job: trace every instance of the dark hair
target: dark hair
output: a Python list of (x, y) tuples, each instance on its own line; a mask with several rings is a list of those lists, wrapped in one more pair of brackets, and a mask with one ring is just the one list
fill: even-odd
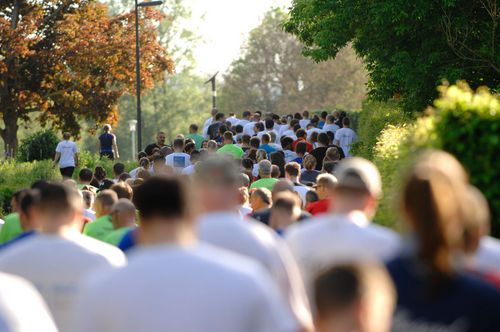
[(266, 144), (270, 143), (271, 139), (271, 137), (268, 133), (264, 133), (266, 134), (263, 134), (261, 138), (261, 142), (262, 144)]
[(79, 173), (79, 177), (80, 181), (90, 182), (92, 180), (93, 174), (91, 170), (87, 168), (82, 168)]
[(215, 117), (215, 120), (218, 121), (219, 121), (225, 117), (225, 114), (223, 113), (217, 113)]
[(280, 177), (281, 172), (279, 167), (276, 165), (271, 165), (271, 176), (272, 178), (276, 178), (276, 179)]
[(243, 126), (238, 124), (237, 126), (236, 124), (235, 128), (234, 126), (235, 132), (239, 134), (243, 132)]
[(125, 173), (120, 174), (119, 178), (118, 176), (118, 181), (123, 182), (132, 177), (130, 174), (125, 172)]
[(252, 113), (248, 111), (244, 111), (242, 114), (242, 117), (245, 118), (249, 117), (251, 114)]
[(225, 131), (227, 132), (224, 132), (223, 136), (224, 140), (231, 140), (229, 141), (233, 142), (233, 133), (229, 131)]
[(286, 136), (281, 138), (281, 145), (284, 150), (288, 150), (286, 149), (292, 150), (293, 144), (293, 139), (290, 137)]
[(34, 189), (36, 190), (30, 189), (32, 190), (24, 190), (21, 194), (19, 198), (19, 209), (26, 215), (29, 211), (37, 202), (40, 199), (39, 190)]
[(99, 181), (103, 181), (106, 177), (106, 170), (101, 166), (96, 166), (94, 171), (94, 175), (95, 179)]
[(344, 119), (343, 117), (342, 123), (344, 126), (348, 126), (350, 125), (350, 121), (349, 118), (345, 117)]
[(176, 138), (173, 143), (174, 148), (176, 148), (183, 149), (184, 147), (184, 139), (180, 138)]
[(302, 115), (301, 114), (297, 112), (297, 113), (294, 114), (294, 119), (301, 120), (302, 119)]
[(190, 142), (185, 145), (184, 150), (187, 152), (185, 153), (189, 153), (194, 150), (195, 150), (195, 143), (191, 142)]
[(293, 129), (294, 133), (297, 133), (300, 129), (301, 131), (301, 127), (300, 124), (295, 124), (294, 126), (293, 124)]
[(254, 164), (254, 161), (253, 160), (248, 158), (244, 158), (241, 163), (242, 163), (242, 167), (246, 169), (252, 169)]
[(147, 154), (143, 151), (141, 151), (138, 153), (137, 160), (141, 160), (142, 158), (146, 158), (147, 156)]
[(169, 219), (176, 218), (184, 218), (189, 215), (189, 198), (188, 187), (181, 178), (155, 176), (147, 180), (136, 188), (134, 199), (134, 203), (142, 217), (141, 222), (144, 223), (149, 219), (156, 217)]
[(222, 135), (226, 132), (228, 131), (228, 127), (225, 125), (221, 125), (218, 129), (218, 133), (220, 133)]
[(298, 139), (299, 138), (306, 137), (307, 135), (306, 131), (304, 129), (300, 129), (296, 131), (296, 135)]
[(113, 170), (114, 174), (119, 176), (120, 175), (125, 172), (125, 167), (123, 163), (117, 163), (113, 165)]
[(269, 158), (272, 164), (277, 166), (279, 168), (280, 172), (280, 176), (283, 177), (285, 176), (285, 162), (284, 153), (281, 151), (277, 151), (272, 153), (271, 153)]
[(257, 137), (253, 137), (251, 138), (249, 143), (250, 147), (257, 149), (259, 148), (260, 144), (260, 139)]
[(317, 139), (319, 143), (325, 146), (328, 146), (330, 144), (330, 140), (328, 135), (325, 133), (320, 133)]
[(76, 209), (82, 204), (82, 200), (76, 189), (71, 188), (67, 185), (60, 183), (48, 183), (37, 190), (39, 197), (36, 204), (37, 208), (41, 210), (47, 210), (58, 213), (63, 213), (71, 210)]
[(274, 121), (272, 119), (269, 119), (265, 120), (265, 128), (268, 129), (273, 129), (274, 127)]
[(257, 122), (256, 124), (255, 122), (255, 127), (257, 127), (259, 131), (263, 131), (264, 129), (264, 124), (260, 123), (262, 122)]
[(197, 132), (198, 130), (198, 125), (194, 124), (191, 124), (189, 128), (194, 131)]
[(326, 111), (322, 111), (320, 115), (320, 116), (322, 119), (326, 119), (328, 115), (328, 112)]
[(296, 144), (295, 151), (298, 154), (305, 154), (307, 151), (307, 146), (306, 142), (301, 141)]
[(304, 203), (310, 203), (315, 202), (319, 200), (319, 197), (316, 191), (312, 190), (310, 190), (306, 192), (306, 202)]
[(285, 165), (285, 172), (295, 177), (299, 176), (301, 168), (301, 166), (296, 162), (290, 162)]
[(114, 183), (112, 180), (108, 179), (103, 179), (101, 184), (99, 188), (100, 191), (106, 190), (110, 188), (112, 188), (110, 187), (115, 184)]
[(245, 134), (241, 136), (242, 143), (244, 143), (249, 144), (250, 142), (251, 136), (246, 134)]

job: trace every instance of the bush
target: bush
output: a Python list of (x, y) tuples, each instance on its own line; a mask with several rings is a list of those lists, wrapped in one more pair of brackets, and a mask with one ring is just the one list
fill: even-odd
[(405, 114), (397, 102), (385, 102), (367, 101), (363, 105), (361, 112), (357, 112), (357, 126), (352, 127), (357, 129), (358, 141), (353, 144), (352, 154), (371, 160), (373, 159), (374, 153), (374, 149), (376, 145), (378, 137), (384, 128), (389, 125), (400, 125), (409, 122), (411, 118), (409, 115)]
[(44, 130), (35, 133), (22, 140), (17, 153), (17, 159), (22, 162), (40, 161), (41, 160), (53, 159), (55, 152), (56, 147), (58, 143), (58, 139), (56, 135), (50, 130)]

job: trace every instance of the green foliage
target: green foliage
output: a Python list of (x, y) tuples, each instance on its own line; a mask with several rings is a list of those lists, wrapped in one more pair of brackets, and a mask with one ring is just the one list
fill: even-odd
[(386, 102), (367, 101), (363, 103), (363, 107), (358, 116), (357, 120), (358, 124), (357, 128), (358, 140), (353, 147), (352, 153), (367, 159), (372, 160), (374, 156), (374, 150), (379, 136), (384, 128), (389, 125), (399, 125), (407, 122), (410, 120), (411, 116), (403, 112), (400, 105), (396, 101)]
[(22, 140), (18, 150), (17, 159), (22, 162), (28, 162), (40, 160), (52, 159), (57, 145), (59, 140), (52, 130), (44, 130), (35, 133)]
[(73, 178), (76, 180), (78, 176), (79, 171), (83, 168), (90, 168), (93, 172), (96, 166), (100, 166), (104, 168), (106, 172), (108, 178), (113, 178), (113, 164), (117, 162), (124, 163), (126, 172), (128, 172), (137, 167), (137, 162), (133, 161), (124, 161), (122, 160), (114, 162), (106, 158), (102, 158), (97, 154), (93, 154), (87, 151), (85, 151), (79, 154), (79, 165), (75, 170)]
[(220, 96), (220, 109), (225, 112), (233, 112), (240, 113), (245, 110), (260, 110), (281, 114), (287, 114), (295, 112), (301, 112), (305, 109), (320, 109), (326, 107), (359, 108), (366, 94), (365, 84), (367, 76), (360, 59), (356, 56), (351, 47), (347, 47), (339, 53), (338, 59), (318, 64), (302, 55), (302, 44), (293, 36), (283, 31), (282, 24), (288, 17), (281, 9), (271, 9), (265, 15), (260, 25), (250, 32), (249, 40), (244, 44), (242, 56), (233, 62), (229, 72), (224, 77), (224, 84), (221, 89)]
[(341, 49), (351, 42), (356, 51), (363, 59), (370, 75), (369, 88), (370, 95), (379, 100), (388, 100), (396, 96), (402, 97), (404, 108), (411, 111), (421, 111), (437, 97), (435, 87), (444, 79), (453, 82), (459, 79), (465, 79), (474, 87), (485, 85), (498, 89), (500, 85), (500, 54), (498, 50), (498, 37), (500, 28), (497, 1), (435, 0), (412, 1), (394, 0), (366, 1), (362, 0), (294, 0), (291, 8), (289, 20), (285, 23), (285, 30), (297, 36), (306, 45), (305, 54), (318, 61), (335, 58)]

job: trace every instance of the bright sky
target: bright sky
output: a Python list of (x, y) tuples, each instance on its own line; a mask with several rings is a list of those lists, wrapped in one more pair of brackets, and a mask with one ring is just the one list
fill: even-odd
[[(239, 56), (241, 46), (252, 29), (259, 25), (264, 13), (272, 7), (283, 6), (289, 7), (292, 0), (188, 0), (185, 4), (191, 7), (193, 13), (192, 20), (188, 23), (196, 28), (202, 37), (203, 43), (196, 48), (195, 53), (199, 73), (210, 75), (217, 71), (225, 72), (233, 60)], [(205, 14), (205, 20), (198, 19)]]

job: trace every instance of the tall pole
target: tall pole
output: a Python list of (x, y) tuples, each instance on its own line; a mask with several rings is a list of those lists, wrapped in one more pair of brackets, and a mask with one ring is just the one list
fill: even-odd
[(212, 76), (209, 80), (204, 83), (206, 84), (210, 82), (211, 82), (212, 92), (212, 108), (215, 109), (216, 109), (216, 99), (217, 95), (216, 88), (216, 76), (218, 75), (218, 71), (216, 74)]
[(137, 148), (139, 152), (142, 150), (142, 123), (141, 102), (141, 86), (140, 63), (140, 50), (139, 31), (139, 27), (138, 0), (135, 0), (135, 17), (136, 39), (136, 90), (137, 112)]

